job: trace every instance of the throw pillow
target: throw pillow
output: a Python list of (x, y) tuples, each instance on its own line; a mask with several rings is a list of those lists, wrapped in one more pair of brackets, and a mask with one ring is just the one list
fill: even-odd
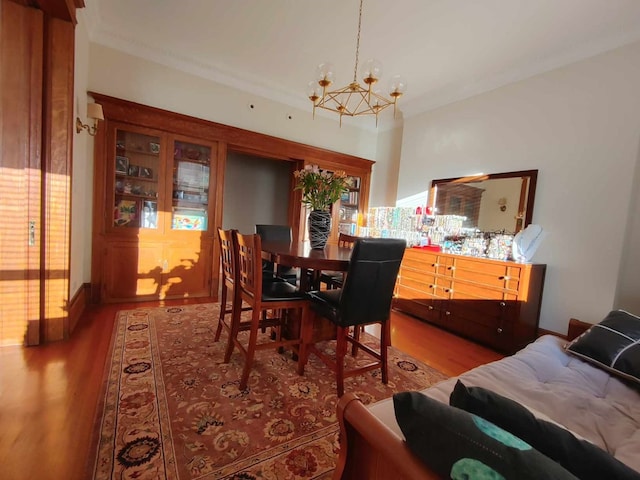
[(477, 416), (430, 398), (419, 392), (401, 392), (393, 396), (395, 414), (408, 446), (426, 465), (443, 478), (458, 480), (473, 478), (478, 479), (538, 480), (543, 479), (575, 479), (575, 476), (516, 436)]
[(481, 417), (512, 433), (583, 480), (621, 479), (630, 480), (640, 480), (640, 474), (616, 459), (605, 451), (587, 441), (576, 438), (571, 432), (556, 424), (536, 418), (529, 410), (517, 402), (481, 387), (467, 387), (459, 380), (450, 395), (450, 404)]
[(583, 334), (566, 346), (566, 351), (623, 378), (640, 383), (640, 317), (623, 310), (613, 310), (601, 322), (593, 326)]

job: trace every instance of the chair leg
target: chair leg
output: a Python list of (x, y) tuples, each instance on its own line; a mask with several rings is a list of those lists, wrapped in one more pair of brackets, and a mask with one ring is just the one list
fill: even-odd
[(231, 318), (229, 336), (224, 356), (223, 363), (229, 363), (235, 344), (239, 330), (241, 319), (242, 307), (242, 302), (240, 302), (240, 306), (237, 308), (232, 308), (231, 314)]
[(227, 300), (227, 289), (223, 279), (223, 283), (221, 291), (220, 310), (218, 324), (215, 335), (214, 339), (215, 343), (219, 341), (220, 337), (227, 308), (226, 302)]
[(336, 374), (337, 392), (339, 398), (344, 394), (344, 360), (347, 350), (347, 342), (346, 337), (348, 334), (349, 327), (342, 327), (337, 327), (336, 352)]
[(255, 354), (258, 331), (260, 324), (261, 311), (253, 310), (252, 315), (252, 320), (249, 338), (249, 342), (247, 346), (246, 353), (245, 364), (243, 370), (242, 376), (240, 381), (239, 388), (241, 391), (246, 390), (249, 376)]
[(304, 374), (304, 368), (306, 365), (308, 360), (309, 354), (308, 346), (312, 343), (313, 329), (313, 317), (309, 309), (302, 307), (302, 314), (300, 330), (300, 340), (298, 356), (297, 372), (300, 376)]
[[(360, 334), (363, 329), (363, 327), (359, 325), (355, 325), (354, 327), (353, 325), (353, 337), (355, 341), (359, 342), (360, 340)], [(353, 342), (351, 350), (351, 354), (354, 358), (357, 354), (358, 350), (358, 346), (354, 343)]]
[(382, 381), (383, 385), (388, 383), (388, 361), (387, 363), (388, 357), (387, 353), (388, 351), (388, 347), (390, 343), (390, 322), (387, 318), (387, 320), (382, 322), (380, 345), (381, 365)]

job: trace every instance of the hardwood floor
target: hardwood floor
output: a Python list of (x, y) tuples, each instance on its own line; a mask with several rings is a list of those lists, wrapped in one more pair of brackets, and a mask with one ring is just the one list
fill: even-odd
[(391, 321), (391, 337), (392, 345), (444, 373), (450, 376), (456, 376), (472, 368), (504, 357), (504, 355), (481, 345), (467, 340), (422, 321), (408, 315), (393, 311)]
[[(34, 347), (0, 347), (0, 477), (7, 480), (48, 479), (79, 480), (89, 478), (87, 467), (94, 452), (92, 432), (96, 407), (101, 392), (104, 366), (109, 349), (115, 314), (120, 310), (146, 306), (169, 305), (205, 302), (209, 299), (182, 301), (106, 305), (89, 307), (70, 340)], [(501, 358), (500, 354), (400, 313), (393, 312), (391, 323), (393, 345), (450, 376), (457, 375), (475, 366)]]

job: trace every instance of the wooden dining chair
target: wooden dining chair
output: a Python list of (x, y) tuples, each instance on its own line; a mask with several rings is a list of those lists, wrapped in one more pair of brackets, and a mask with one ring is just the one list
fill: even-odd
[[(260, 235), (245, 235), (235, 232), (234, 237), (234, 244), (238, 274), (238, 286), (241, 300), (252, 308), (251, 320), (244, 321), (237, 315), (231, 326), (230, 340), (232, 344), (230, 348), (237, 347), (245, 357), (245, 362), (239, 386), (240, 390), (246, 390), (256, 351), (268, 348), (279, 349), (283, 347), (299, 345), (301, 341), (299, 335), (295, 338), (286, 338), (283, 334), (288, 318), (288, 312), (292, 309), (300, 309), (303, 323), (308, 315), (309, 301), (306, 294), (287, 282), (263, 282), (262, 272), (261, 243)], [(268, 327), (273, 328), (274, 334), (270, 341), (258, 342), (258, 331)], [(242, 331), (250, 331), (248, 340), (244, 344), (238, 334)], [(262, 316), (263, 311), (278, 312), (277, 316)], [(299, 362), (297, 370), (303, 372)]]
[[(292, 243), (292, 228), (288, 225), (264, 224), (255, 224), (255, 230), (256, 234), (260, 235), (262, 242), (268, 242), (266, 241), (288, 243)], [(297, 268), (277, 265), (273, 262), (262, 260), (264, 280), (282, 279), (296, 285), (299, 273)]]
[[(320, 283), (325, 284), (327, 289), (340, 288), (343, 284), (345, 272), (328, 271), (320, 273)], [(353, 249), (354, 243), (359, 237), (341, 233), (339, 233), (338, 242), (338, 247)]]
[[(355, 241), (346, 277), (342, 288), (307, 292), (311, 299), (311, 309), (316, 314), (326, 318), (335, 324), (337, 329), (335, 358), (316, 347), (312, 342), (313, 330), (313, 314), (303, 319), (301, 330), (302, 343), (300, 347), (299, 373), (303, 371), (310, 352), (316, 355), (335, 373), (338, 396), (344, 394), (344, 379), (348, 377), (358, 375), (380, 367), (382, 374), (382, 383), (388, 383), (387, 358), (387, 348), (390, 344), (390, 328), (389, 321), (391, 305), (397, 276), (406, 246), (406, 241), (401, 239), (362, 238)], [(359, 340), (359, 326), (381, 323), (381, 334), (379, 350), (370, 347)], [(349, 343), (366, 353), (372, 358), (373, 362), (345, 371), (344, 361)]]
[[(218, 227), (218, 235), (220, 246), (220, 253), (222, 272), (222, 280), (220, 306), (220, 312), (216, 331), (214, 341), (219, 341), (223, 327), (230, 335), (232, 323), (239, 320), (233, 320), (234, 316), (240, 317), (242, 311), (247, 311), (252, 308), (248, 306), (243, 307), (239, 288), (235, 288), (238, 284), (238, 271), (236, 265), (236, 256), (234, 252), (234, 236), (237, 230), (224, 230)], [(232, 352), (233, 346), (233, 342), (228, 342), (224, 357), (224, 363), (228, 363)], [(231, 317), (227, 322), (227, 315)]]

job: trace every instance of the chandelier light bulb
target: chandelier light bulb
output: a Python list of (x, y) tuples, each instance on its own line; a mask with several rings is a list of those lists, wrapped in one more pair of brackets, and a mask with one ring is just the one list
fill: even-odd
[(379, 88), (375, 90), (372, 93), (370, 100), (371, 107), (376, 111), (382, 108), (384, 105), (382, 94)]
[(375, 59), (368, 59), (361, 67), (361, 77), (366, 85), (370, 85), (374, 83), (380, 79), (382, 75), (382, 66), (381, 62)]
[(307, 88), (307, 95), (310, 100), (315, 103), (322, 95), (322, 88), (317, 80), (313, 80), (308, 83)]
[(332, 84), (334, 79), (334, 68), (332, 64), (327, 62), (319, 64), (316, 70), (316, 79), (318, 83), (321, 87), (326, 87)]
[(407, 85), (407, 81), (400, 75), (395, 75), (391, 77), (390, 82), (389, 89), (389, 93), (391, 97), (396, 98), (402, 95), (406, 91)]

